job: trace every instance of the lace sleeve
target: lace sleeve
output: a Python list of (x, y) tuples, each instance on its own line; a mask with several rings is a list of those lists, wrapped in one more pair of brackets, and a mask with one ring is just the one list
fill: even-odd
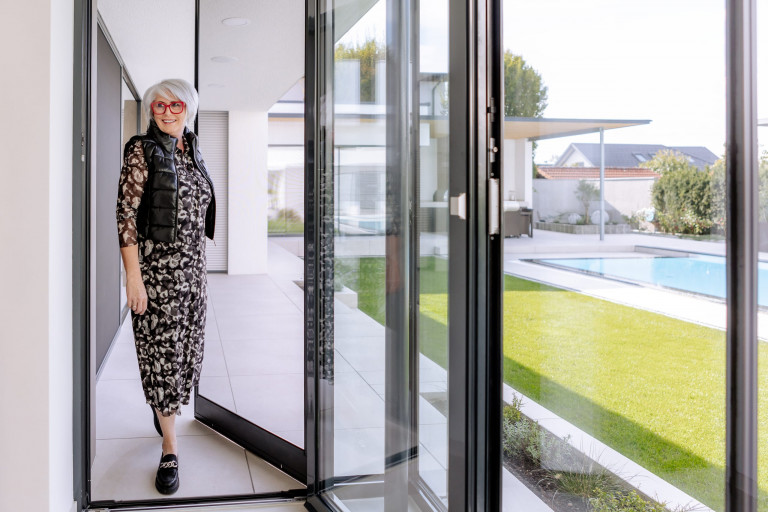
[(121, 247), (136, 245), (138, 234), (136, 226), (136, 218), (145, 185), (148, 178), (148, 171), (146, 162), (144, 158), (143, 149), (141, 141), (136, 141), (130, 149), (124, 160), (119, 181), (116, 212), (119, 241)]

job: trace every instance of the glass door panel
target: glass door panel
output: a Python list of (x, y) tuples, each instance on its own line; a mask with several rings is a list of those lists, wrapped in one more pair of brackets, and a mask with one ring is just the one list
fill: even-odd
[(306, 480), (304, 328), (304, 158), (304, 1), (296, 0), (266, 4), (259, 3), (201, 0), (199, 15), (198, 87), (201, 99), (198, 127), (203, 153), (214, 183), (217, 203), (216, 241), (207, 243), (209, 300), (205, 362), (196, 400), (195, 417), (302, 481)]
[(447, 507), (448, 411), (448, 279), (450, 262), (448, 254), (448, 147), (448, 1), (398, 2), (360, 0), (326, 10), (324, 46), (319, 96), (325, 99), (325, 134), (324, 170), (317, 173), (322, 183), (325, 232), (333, 243), (323, 249), (332, 265), (333, 300), (325, 319), (331, 326), (319, 332), (332, 339), (333, 357), (324, 360), (332, 407), (326, 422), (332, 426), (321, 439), (321, 447), (334, 455), (326, 477), (335, 484), (323, 497), (345, 509), (427, 510)]
[[(725, 228), (725, 25), (723, 1), (696, 2), (696, 28), (686, 22), (693, 4), (688, 2), (628, 1), (602, 3), (600, 20), (582, 15), (596, 3), (504, 0), (505, 131), (504, 202), (505, 261), (504, 266), (504, 511), (610, 508), (621, 501), (622, 509), (667, 510), (724, 510), (726, 365)], [(656, 36), (648, 38), (647, 27), (653, 26)]]

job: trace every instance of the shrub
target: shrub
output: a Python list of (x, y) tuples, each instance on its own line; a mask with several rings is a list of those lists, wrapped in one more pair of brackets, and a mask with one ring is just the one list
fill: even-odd
[(608, 492), (600, 491), (596, 497), (589, 500), (592, 512), (667, 512), (666, 507), (662, 504), (651, 501), (647, 501), (638, 495), (636, 491), (622, 492)]
[(535, 467), (542, 467), (542, 458), (550, 463), (558, 459), (561, 455), (564, 443), (553, 436), (547, 434), (539, 427), (538, 423), (531, 420), (522, 415), (520, 411), (521, 399), (515, 398), (512, 404), (505, 405), (503, 412), (503, 449), (504, 455), (510, 458), (520, 458), (528, 464)]
[(522, 399), (514, 396), (511, 404), (505, 405), (503, 409), (503, 450), (505, 457), (536, 471), (539, 486), (559, 492), (579, 497), (596, 512), (666, 512), (664, 506), (654, 502), (647, 502), (634, 491), (627, 492), (620, 481), (608, 470), (595, 461), (595, 457), (584, 455), (569, 445), (568, 439), (562, 440), (542, 429), (537, 423), (524, 416), (521, 411)]
[(690, 164), (688, 168), (680, 168), (666, 172), (662, 176), (653, 186), (653, 202), (659, 225), (662, 231), (674, 233), (689, 234), (704, 234), (709, 233), (712, 226), (712, 170), (700, 171)]
[(565, 493), (588, 499), (597, 497), (602, 493), (615, 493), (621, 491), (621, 486), (613, 474), (603, 467), (592, 460), (582, 456), (578, 458), (579, 464), (574, 464), (574, 471), (567, 471), (557, 472), (553, 477), (556, 481), (559, 490)]

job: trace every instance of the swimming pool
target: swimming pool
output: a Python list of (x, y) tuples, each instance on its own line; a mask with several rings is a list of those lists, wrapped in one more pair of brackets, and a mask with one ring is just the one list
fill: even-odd
[[(532, 260), (543, 264), (600, 275), (605, 277), (643, 283), (724, 299), (726, 282), (724, 257), (705, 255), (689, 255), (680, 257), (670, 256), (615, 258), (559, 258)], [(768, 262), (758, 262), (758, 305), (768, 308)]]

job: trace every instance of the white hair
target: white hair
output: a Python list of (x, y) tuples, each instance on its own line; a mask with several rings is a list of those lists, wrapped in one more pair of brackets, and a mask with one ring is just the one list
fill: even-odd
[(181, 79), (167, 79), (149, 87), (143, 97), (142, 108), (148, 121), (154, 118), (151, 107), (151, 103), (155, 101), (157, 97), (161, 95), (171, 99), (177, 99), (184, 102), (186, 106), (186, 118), (185, 122), (186, 126), (190, 131), (194, 131), (194, 124), (198, 110), (199, 98), (198, 94), (194, 87), (188, 81)]

